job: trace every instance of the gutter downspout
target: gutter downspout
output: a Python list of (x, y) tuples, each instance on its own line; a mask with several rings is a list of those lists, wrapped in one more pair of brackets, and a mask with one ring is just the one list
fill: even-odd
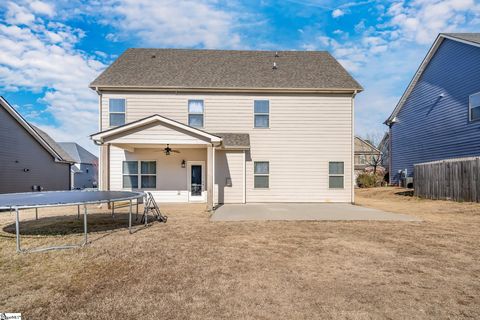
[(354, 115), (355, 111), (354, 106), (354, 100), (356, 95), (358, 91), (354, 89), (354, 92), (352, 96), (352, 106), (351, 111), (352, 109), (351, 118), (352, 124), (351, 126), (352, 130), (351, 134), (352, 136), (351, 145), (352, 143), (351, 150), (351, 199), (351, 203), (354, 204), (355, 202), (355, 177), (354, 160), (354, 156), (355, 136), (355, 122), (354, 124), (355, 119)]

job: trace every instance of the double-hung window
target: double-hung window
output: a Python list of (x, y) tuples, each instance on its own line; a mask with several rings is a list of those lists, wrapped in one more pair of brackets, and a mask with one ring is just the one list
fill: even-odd
[(480, 120), (480, 92), (475, 94), (470, 95), (469, 100), (469, 107), (470, 121), (475, 121)]
[(141, 161), (141, 185), (142, 189), (145, 188), (145, 189), (156, 188), (156, 161)]
[(126, 101), (125, 99), (111, 98), (113, 99), (109, 99), (109, 126), (112, 127), (124, 125), (126, 121)]
[(343, 189), (344, 187), (344, 162), (329, 162), (329, 188), (332, 189)]
[(256, 162), (258, 161), (254, 162), (254, 188), (269, 188), (269, 162), (263, 161)]
[(123, 179), (122, 184), (123, 188), (128, 189), (138, 189), (139, 187), (143, 189), (152, 189), (156, 188), (156, 161), (123, 161), (123, 167), (122, 171)]
[(269, 128), (269, 100), (254, 100), (254, 127), (257, 128)]
[(204, 101), (202, 100), (189, 100), (188, 103), (188, 122), (189, 126), (195, 127), (198, 128), (203, 128), (204, 126)]

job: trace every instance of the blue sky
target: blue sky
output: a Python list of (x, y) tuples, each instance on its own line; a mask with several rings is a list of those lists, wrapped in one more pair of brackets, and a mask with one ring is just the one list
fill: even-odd
[(355, 1), (340, 1), (318, 0), (254, 1), (178, 0), (172, 1), (150, 0), (51, 0), (9, 0), (0, 2), (0, 93), (30, 121), (44, 129), (59, 141), (75, 141), (96, 152), (87, 136), (98, 129), (98, 101), (96, 95), (87, 85), (109, 64), (128, 47), (153, 47), (280, 50), (329, 50), (366, 89), (356, 99), (356, 134), (379, 138), (386, 129), (382, 123), (391, 112), (436, 36), (441, 32), (475, 32), (480, 30), (480, 2), (475, 0)]

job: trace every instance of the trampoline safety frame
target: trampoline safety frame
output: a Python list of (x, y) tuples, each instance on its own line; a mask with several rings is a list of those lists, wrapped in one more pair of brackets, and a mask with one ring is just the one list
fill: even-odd
[[(88, 212), (87, 205), (104, 203), (113, 204), (116, 202), (125, 201), (129, 201), (128, 226), (129, 233), (132, 234), (132, 226), (133, 200), (136, 200), (137, 210), (137, 216), (138, 214), (138, 207), (139, 199), (145, 198), (145, 193), (141, 192), (121, 192), (125, 195), (127, 193), (131, 195), (127, 197), (103, 199), (92, 201), (69, 203), (63, 203), (38, 205), (9, 206), (10, 212), (15, 211), (15, 221), (16, 243), (16, 252), (18, 253), (39, 252), (52, 250), (67, 249), (82, 247), (88, 244)], [(79, 244), (51, 246), (29, 249), (22, 249), (21, 246), (20, 223), (20, 209), (35, 209), (35, 216), (38, 220), (38, 208), (51, 207), (73, 206), (77, 206), (77, 218), (80, 218), (80, 206), (83, 206), (83, 229), (84, 237), (83, 241)], [(99, 192), (97, 191), (72, 191), (75, 192), (84, 192), (88, 193)], [(146, 216), (144, 224), (146, 228), (148, 224), (147, 217)], [(62, 192), (69, 192), (67, 191), (50, 191), (47, 193)]]

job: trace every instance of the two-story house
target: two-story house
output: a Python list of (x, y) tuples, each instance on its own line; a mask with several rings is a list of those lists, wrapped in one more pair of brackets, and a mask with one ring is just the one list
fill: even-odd
[(206, 202), (209, 209), (220, 203), (270, 202), (353, 202), (354, 97), (362, 88), (328, 52), (191, 50), (181, 49), (128, 49), (89, 86), (99, 94), (100, 129), (90, 137), (100, 146), (99, 185), (102, 190), (138, 189), (151, 191), (158, 202)]
[(454, 158), (480, 156), (480, 33), (446, 33), (438, 36), (433, 44), (397, 105), (390, 116), (385, 122), (389, 127), (390, 157), (390, 183), (398, 183), (401, 175), (413, 176), (414, 164)]

